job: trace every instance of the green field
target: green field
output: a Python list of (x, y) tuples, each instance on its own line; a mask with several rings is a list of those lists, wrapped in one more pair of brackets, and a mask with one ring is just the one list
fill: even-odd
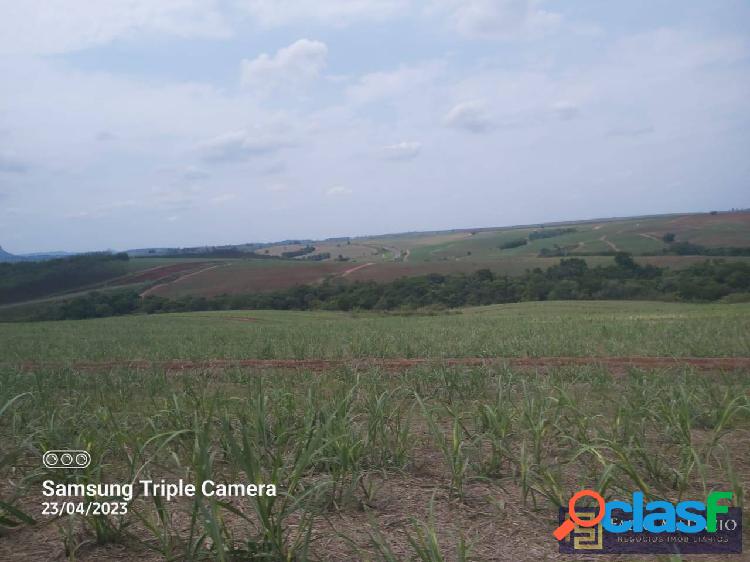
[(0, 324), (0, 339), (3, 343), (1, 362), (52, 361), (211, 359), (248, 359), (394, 357), (605, 356), (750, 356), (750, 304), (693, 305), (670, 303), (616, 302), (573, 302), (569, 301), (510, 304), (466, 309), (435, 315), (408, 315), (361, 313), (263, 311), (186, 313), (70, 321)]
[[(528, 238), (542, 226), (398, 235), (327, 244), (349, 260), (304, 261), (299, 259), (151, 258), (82, 263), (98, 276), (95, 284), (67, 264), (5, 270), (4, 286), (23, 295), (22, 273), (36, 296), (60, 274), (66, 287), (25, 302), (5, 298), (0, 325), (0, 560), (296, 561), (369, 561), (538, 560), (556, 558), (557, 508), (580, 488), (593, 488), (612, 500), (642, 489), (650, 499), (703, 499), (710, 490), (732, 491), (732, 504), (744, 508), (750, 474), (750, 315), (745, 268), (718, 263), (682, 272), (657, 271), (663, 291), (640, 294), (673, 302), (560, 300), (533, 301), (534, 293), (517, 293), (517, 303), (465, 308), (402, 304), (436, 289), (428, 278), (393, 283), (404, 299), (384, 313), (371, 304), (329, 312), (309, 286), (303, 289), (314, 310), (220, 310), (199, 298), (227, 294), (251, 295), (308, 284), (321, 290), (373, 290), (374, 285), (348, 285), (346, 281), (389, 281), (421, 275), (494, 271), (458, 277), (449, 295), (474, 295), (461, 302), (509, 302), (481, 296), (524, 278), (524, 291), (538, 278), (561, 288), (617, 279), (624, 299), (628, 288), (647, 286), (648, 264), (677, 270), (707, 261), (706, 255), (663, 255), (665, 232), (706, 247), (743, 247), (750, 241), (747, 213), (669, 216), (545, 226), (577, 230), (533, 241)], [(275, 484), (280, 496), (219, 499), (201, 495), (172, 500), (101, 492), (106, 501), (126, 503), (127, 514), (90, 514), (91, 498), (80, 500), (83, 513), (44, 514), (43, 480), (75, 484), (144, 480)], [(94, 289), (114, 305), (121, 296), (137, 303), (126, 315), (77, 320), (14, 322)], [(39, 462), (46, 450), (87, 449), (93, 460), (86, 470), (48, 469)], [(203, 302), (202, 312), (149, 314), (151, 302)], [(555, 244), (570, 256), (583, 256), (589, 267), (610, 266), (591, 272), (579, 261), (537, 255)], [(227, 300), (225, 308), (289, 308), (276, 292), (260, 307)], [(713, 285), (723, 292), (703, 300), (678, 292)], [(615, 265), (614, 250), (634, 253), (636, 263)], [(511, 249), (500, 246), (521, 236), (529, 242)], [(533, 532), (518, 533), (519, 516)], [(575, 266), (585, 273), (574, 277), (562, 278)], [(268, 252), (294, 251), (285, 245)]]
[[(389, 237), (389, 243), (411, 248), (409, 260), (430, 262), (447, 260), (484, 259), (494, 259), (512, 256), (536, 257), (543, 248), (551, 248), (555, 245), (568, 248), (571, 255), (581, 255), (619, 251), (628, 252), (637, 255), (662, 252), (668, 245), (661, 240), (665, 233), (675, 234), (677, 240), (703, 244), (709, 247), (726, 246), (744, 247), (750, 243), (750, 213), (712, 215), (682, 215), (573, 223), (566, 223), (562, 225), (539, 225), (527, 227), (477, 230), (457, 233), (450, 239), (444, 239), (434, 244), (435, 235), (411, 236), (402, 239)], [(534, 232), (541, 232), (556, 228), (573, 228), (577, 231), (548, 238), (537, 239), (516, 248), (502, 249), (501, 245), (510, 241), (527, 237)]]
[[(440, 363), (442, 357), (581, 356), (750, 357), (750, 305), (698, 305), (631, 302), (543, 302), (473, 308), (434, 315), (391, 315), (265, 311), (199, 313), (0, 325), (0, 560), (335, 560), (534, 560), (555, 558), (557, 545), (550, 535), (557, 524), (557, 508), (581, 487), (597, 488), (607, 499), (626, 498), (636, 489), (653, 498), (703, 498), (709, 490), (732, 490), (735, 505), (744, 505), (743, 492), (750, 483), (750, 371), (704, 372), (686, 363), (659, 369), (608, 370), (596, 364), (520, 370), (506, 366), (449, 367)], [(66, 483), (131, 482), (137, 479), (273, 483), (282, 493), (275, 497), (218, 498), (199, 495), (170, 501), (141, 495), (127, 501), (128, 514), (44, 515), (40, 483), (47, 478)], [(213, 368), (182, 371), (126, 367), (121, 361), (225, 358), (347, 358), (350, 364), (325, 371)], [(82, 471), (46, 469), (39, 463), (43, 451), (68, 448), (89, 450), (93, 463)], [(356, 363), (367, 357), (431, 357), (435, 364), (386, 372)], [(534, 532), (516, 533), (519, 516)]]
[[(317, 252), (328, 251), (332, 258), (323, 262), (302, 262), (293, 271), (283, 262), (232, 264), (225, 268), (215, 269), (157, 289), (155, 294), (168, 297), (191, 295), (212, 296), (224, 292), (263, 291), (340, 276), (344, 272), (360, 265), (371, 264), (346, 276), (352, 280), (390, 281), (399, 277), (439, 273), (469, 273), (485, 267), (501, 275), (519, 275), (528, 269), (549, 267), (560, 259), (539, 257), (540, 250), (564, 247), (568, 256), (583, 256), (591, 266), (611, 263), (614, 251), (631, 252), (640, 263), (654, 263), (679, 268), (708, 258), (700, 256), (659, 256), (668, 246), (661, 239), (665, 233), (675, 234), (676, 240), (704, 245), (708, 247), (750, 247), (750, 213), (733, 213), (660, 216), (505, 228), (417, 233), (351, 239), (351, 244), (323, 242), (314, 243)], [(575, 228), (576, 232), (535, 240), (517, 248), (501, 249), (501, 244), (539, 232), (556, 228)], [(272, 255), (299, 246), (273, 246), (268, 249)], [(347, 262), (332, 261), (340, 254), (350, 258)], [(748, 261), (749, 257), (732, 257), (726, 259)]]
[[(211, 297), (222, 294), (243, 294), (272, 291), (305, 284), (317, 284), (326, 279), (340, 279), (385, 282), (400, 278), (437, 273), (444, 274), (469, 273), (486, 268), (500, 275), (518, 276), (533, 268), (546, 268), (559, 262), (560, 255), (585, 258), (590, 267), (611, 264), (615, 250), (633, 254), (638, 263), (679, 269), (710, 258), (702, 255), (663, 255), (668, 246), (661, 238), (671, 232), (677, 241), (701, 245), (706, 248), (750, 248), (750, 212), (675, 215), (470, 230), (398, 234), (373, 237), (352, 238), (349, 243), (340, 240), (313, 242), (315, 253), (328, 252), (332, 257), (322, 261), (305, 261), (302, 257), (295, 259), (221, 258), (135, 257), (126, 262), (112, 262), (106, 275), (99, 271), (95, 280), (84, 277), (60, 290), (54, 287), (47, 291), (34, 293), (33, 298), (4, 298), (3, 292), (17, 284), (10, 270), (0, 277), (0, 317), (11, 319), (24, 314), (23, 310), (6, 314), (3, 310), (31, 301), (42, 302), (71, 298), (91, 290), (132, 290), (169, 298), (188, 296)], [(502, 249), (503, 244), (541, 232), (549, 232), (562, 228), (572, 228), (576, 231), (534, 240), (518, 247)], [(273, 256), (303, 247), (299, 244), (270, 246), (258, 252)], [(542, 250), (563, 252), (555, 257), (539, 257)], [(721, 258), (734, 261), (750, 261), (750, 256), (733, 256)]]

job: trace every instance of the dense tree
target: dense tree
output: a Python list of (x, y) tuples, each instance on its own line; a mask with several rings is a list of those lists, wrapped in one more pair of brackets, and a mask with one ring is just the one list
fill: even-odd
[(388, 283), (377, 283), (373, 281), (351, 282), (344, 279), (330, 279), (317, 285), (302, 285), (274, 292), (237, 295), (222, 295), (211, 298), (189, 296), (173, 299), (150, 296), (141, 299), (136, 291), (114, 292), (95, 292), (59, 303), (45, 305), (38, 309), (33, 319), (77, 319), (136, 313), (151, 313), (203, 310), (252, 309), (302, 310), (315, 309), (340, 310), (388, 310), (400, 308), (453, 307), (534, 300), (567, 299), (661, 299), (695, 301), (713, 301), (734, 293), (750, 293), (750, 263), (708, 260), (679, 271), (637, 264), (628, 254), (617, 254), (614, 265), (591, 267), (580, 258), (563, 259), (557, 264), (544, 270), (536, 268), (516, 277), (496, 274), (486, 268), (470, 274), (441, 275), (436, 274), (398, 279)]
[(59, 259), (37, 262), (24, 262), (0, 263), (0, 304), (28, 300), (85, 286), (90, 286), (127, 273), (126, 263), (130, 257), (125, 253), (97, 253), (78, 255)]

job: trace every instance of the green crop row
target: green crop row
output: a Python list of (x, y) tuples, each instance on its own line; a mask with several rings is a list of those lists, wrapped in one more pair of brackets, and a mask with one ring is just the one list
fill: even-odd
[[(391, 560), (467, 560), (480, 545), (460, 527), (451, 529), (436, 521), (435, 512), (455, 504), (481, 518), (490, 507), (518, 501), (517, 509), (536, 514), (542, 537), (552, 532), (559, 507), (579, 488), (595, 488), (607, 498), (626, 497), (636, 489), (653, 498), (700, 498), (713, 489), (730, 489), (738, 506), (745, 500), (741, 475), (749, 469), (746, 448), (750, 417), (750, 373), (700, 375), (686, 370), (613, 374), (590, 368), (531, 373), (502, 369), (453, 369), (432, 367), (391, 374), (342, 370), (325, 373), (188, 372), (173, 376), (162, 372), (125, 370), (83, 374), (70, 370), (24, 372), (0, 369), (0, 532), (12, 540), (14, 528), (50, 522), (38, 512), (41, 482), (46, 479), (78, 483), (135, 481), (139, 479), (264, 483), (278, 486), (279, 495), (228, 499), (200, 496), (169, 501), (161, 497), (134, 497), (126, 515), (72, 515), (53, 518), (61, 539), (54, 550), (72, 561), (92, 546), (116, 543), (134, 551), (150, 550), (165, 560), (312, 560), (326, 558), (331, 543), (350, 559)], [(382, 521), (387, 505), (399, 502), (386, 490), (393, 481), (406, 488), (417, 481), (433, 497), (414, 512), (403, 512), (403, 532), (396, 533)], [(86, 470), (45, 470), (40, 461), (44, 450), (85, 448), (94, 459)], [(367, 523), (348, 527), (346, 521), (358, 517)], [(488, 496), (477, 508), (478, 489)]]
[(634, 302), (542, 302), (479, 307), (434, 315), (273, 311), (213, 312), (141, 316), (76, 321), (0, 324), (0, 364), (33, 361), (69, 362), (92, 361), (245, 358), (273, 359), (390, 357), (601, 356), (750, 356), (750, 304), (704, 305)]

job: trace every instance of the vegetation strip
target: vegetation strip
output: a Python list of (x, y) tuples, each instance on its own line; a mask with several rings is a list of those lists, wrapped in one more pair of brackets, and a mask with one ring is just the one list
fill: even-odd
[(595, 365), (614, 370), (633, 368), (653, 369), (686, 366), (701, 370), (717, 370), (722, 371), (750, 368), (750, 357), (645, 357), (641, 356), (607, 357), (474, 357), (438, 359), (432, 358), (370, 358), (343, 360), (319, 359), (247, 359), (237, 360), (219, 359), (195, 361), (191, 360), (151, 361), (146, 360), (62, 363), (48, 362), (26, 362), (21, 365), (22, 370), (32, 371), (44, 368), (71, 367), (78, 370), (93, 371), (122, 367), (130, 369), (150, 369), (154, 368), (168, 370), (226, 369), (247, 367), (261, 369), (294, 369), (318, 371), (326, 371), (342, 367), (361, 368), (379, 368), (396, 371), (424, 365), (436, 365), (450, 367), (472, 367), (504, 364), (516, 368), (536, 368)]

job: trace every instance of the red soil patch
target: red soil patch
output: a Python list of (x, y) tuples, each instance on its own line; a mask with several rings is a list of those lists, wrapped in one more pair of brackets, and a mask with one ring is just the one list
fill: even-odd
[(280, 263), (269, 260), (267, 264), (246, 265), (241, 263), (234, 263), (229, 266), (206, 270), (156, 289), (153, 294), (166, 297), (173, 297), (188, 295), (211, 297), (223, 294), (243, 294), (284, 289), (299, 285), (316, 283), (330, 275), (337, 275), (350, 268), (351, 264), (326, 262), (310, 263)]
[(422, 262), (410, 262), (380, 263), (370, 267), (352, 272), (346, 278), (353, 281), (365, 281), (388, 282), (404, 277), (408, 277), (431, 274), (429, 273), (448, 274), (463, 272), (471, 272), (489, 266), (484, 264), (451, 260), (452, 261)]
[(731, 212), (729, 213), (720, 213), (713, 215), (707, 213), (703, 214), (687, 215), (674, 219), (669, 223), (687, 227), (698, 228), (712, 225), (720, 223), (727, 223), (750, 226), (750, 212)]
[(332, 360), (324, 359), (227, 359), (151, 361), (147, 360), (61, 363), (57, 362), (27, 362), (20, 365), (23, 370), (31, 371), (41, 368), (71, 367), (83, 371), (98, 371), (122, 367), (133, 369), (162, 369), (170, 371), (241, 368), (264, 369), (287, 369), (321, 371), (344, 367), (357, 368), (378, 368), (390, 371), (398, 371), (420, 366), (457, 366), (476, 367), (496, 365), (505, 365), (517, 368), (547, 368), (571, 366), (597, 366), (621, 372), (630, 368), (651, 369), (660, 369), (678, 367), (689, 367), (704, 371), (727, 371), (743, 369), (750, 369), (750, 357), (659, 357), (625, 356), (621, 357), (478, 357), (456, 358), (371, 358)]
[(342, 273), (341, 272), (341, 277), (346, 277), (355, 272), (368, 267), (374, 265), (374, 263), (370, 262), (348, 269)]
[(218, 265), (211, 265), (208, 267), (189, 272), (179, 276), (175, 279), (159, 284), (148, 289), (140, 294), (140, 297), (145, 297), (155, 292), (161, 288), (183, 280), (199, 274), (206, 271), (212, 270), (223, 266), (220, 264)]
[(118, 278), (109, 282), (116, 281), (120, 283), (137, 283), (151, 281), (156, 281), (172, 275), (202, 268), (213, 262), (189, 262), (185, 263), (179, 263), (162, 266), (159, 266)]

